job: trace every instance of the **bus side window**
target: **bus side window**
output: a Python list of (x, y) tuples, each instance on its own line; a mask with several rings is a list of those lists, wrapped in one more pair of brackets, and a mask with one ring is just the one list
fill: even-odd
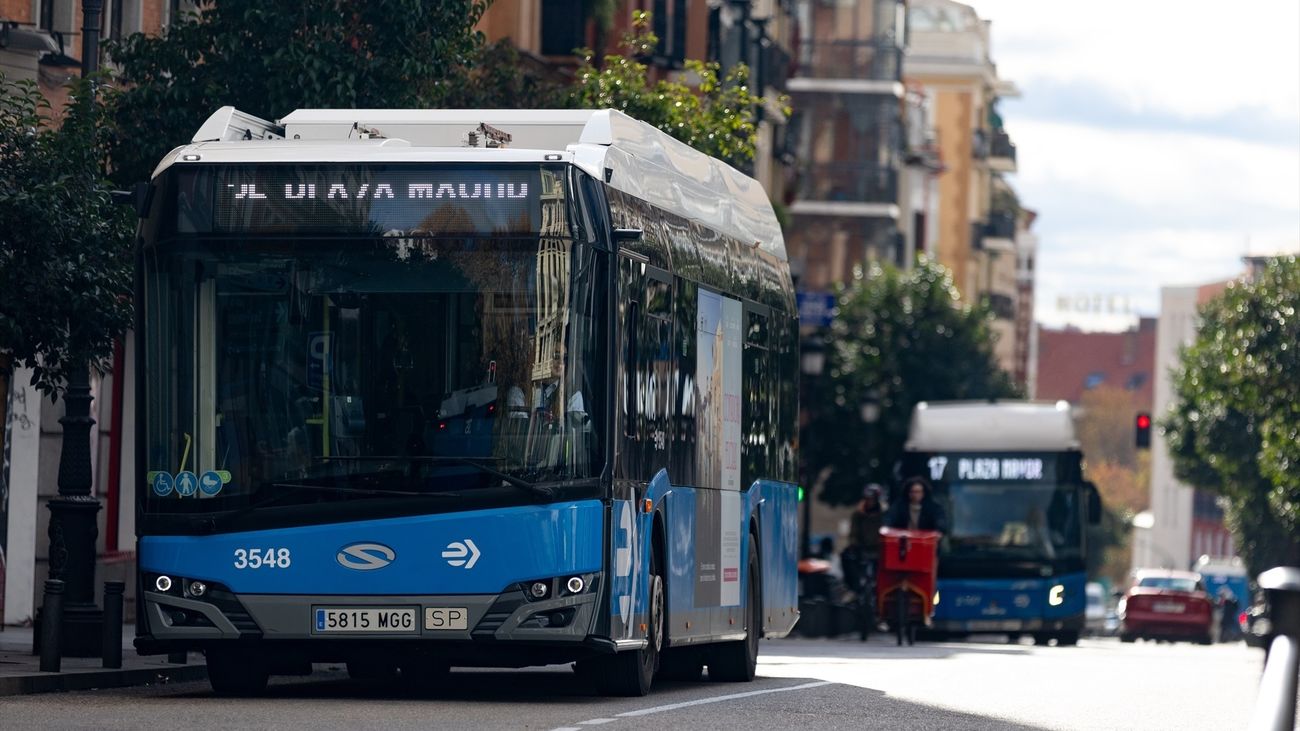
[(624, 405), (624, 435), (629, 438), (635, 438), (638, 432), (637, 427), (639, 416), (637, 405), (637, 365), (639, 357), (640, 303), (632, 300), (628, 305), (626, 311), (627, 315), (623, 324), (624, 356), (623, 367), (624, 389), (623, 397)]

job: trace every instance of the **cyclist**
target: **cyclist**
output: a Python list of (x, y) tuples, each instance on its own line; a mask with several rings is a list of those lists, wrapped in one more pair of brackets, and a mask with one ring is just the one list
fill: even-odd
[(881, 503), (882, 489), (877, 484), (869, 484), (864, 488), (862, 497), (851, 518), (849, 544), (840, 556), (845, 579), (856, 595), (864, 615), (861, 619), (863, 639), (872, 624), (872, 611), (874, 607), (874, 584), (881, 543), (880, 531), (885, 516)]

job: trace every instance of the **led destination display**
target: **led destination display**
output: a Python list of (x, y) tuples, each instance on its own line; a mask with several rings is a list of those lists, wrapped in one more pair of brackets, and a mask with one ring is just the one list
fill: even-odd
[(446, 166), (358, 167), (285, 165), (281, 166), (199, 167), (182, 171), (178, 176), (176, 224), (179, 233), (327, 234), (408, 236), (466, 233), (524, 234), (540, 232), (543, 195), (541, 167), (500, 166), (482, 167)]
[(1058, 471), (1068, 466), (1060, 463), (1055, 454), (963, 454), (931, 455), (926, 461), (927, 477), (935, 482), (1053, 482), (1063, 478)]

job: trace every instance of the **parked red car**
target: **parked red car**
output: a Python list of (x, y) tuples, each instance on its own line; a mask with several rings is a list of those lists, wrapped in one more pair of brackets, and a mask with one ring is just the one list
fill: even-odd
[(1135, 583), (1120, 601), (1117, 608), (1120, 621), (1120, 638), (1122, 642), (1132, 642), (1139, 638), (1170, 641), (1181, 640), (1193, 641), (1203, 644), (1211, 644), (1217, 640), (1219, 624), (1216, 617), (1215, 603), (1209, 595), (1198, 573), (1183, 571), (1144, 569), (1137, 572)]

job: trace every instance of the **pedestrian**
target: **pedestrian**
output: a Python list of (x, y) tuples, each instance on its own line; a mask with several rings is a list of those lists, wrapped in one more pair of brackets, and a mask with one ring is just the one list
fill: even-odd
[(933, 497), (931, 484), (921, 476), (914, 476), (903, 481), (902, 490), (903, 498), (892, 508), (886, 517), (887, 527), (917, 530), (946, 531), (946, 519), (942, 509)]
[(875, 483), (864, 486), (862, 497), (850, 519), (849, 544), (844, 550), (841, 559), (846, 581), (853, 587), (860, 587), (864, 574), (874, 576), (881, 545), (880, 529), (884, 524), (884, 513), (881, 500), (883, 490)]

